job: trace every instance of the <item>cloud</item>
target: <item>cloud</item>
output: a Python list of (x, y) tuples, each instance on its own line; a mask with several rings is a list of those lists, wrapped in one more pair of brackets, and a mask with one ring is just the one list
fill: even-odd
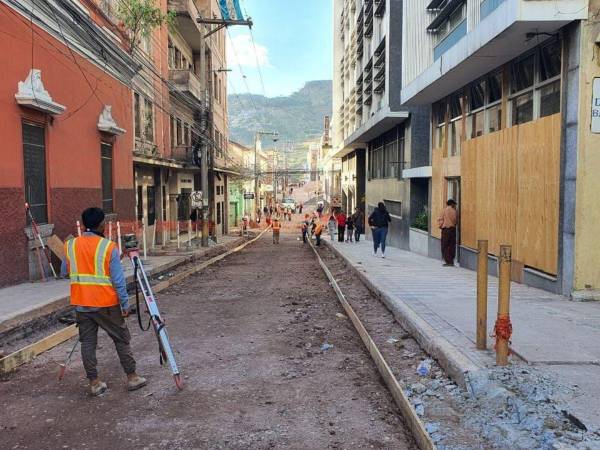
[(228, 66), (234, 68), (238, 65), (249, 67), (272, 67), (269, 62), (268, 51), (267, 47), (255, 42), (256, 52), (256, 56), (254, 47), (252, 44), (252, 40), (250, 34), (236, 35), (230, 39), (227, 39), (227, 52)]

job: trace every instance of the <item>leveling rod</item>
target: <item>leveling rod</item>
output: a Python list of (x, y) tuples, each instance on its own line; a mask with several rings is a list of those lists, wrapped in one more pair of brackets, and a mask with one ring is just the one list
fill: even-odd
[(137, 240), (134, 235), (123, 235), (124, 247), (124, 255), (128, 256), (132, 263), (134, 271), (134, 277), (136, 281), (136, 305), (138, 320), (141, 329), (145, 331), (149, 328), (143, 328), (142, 323), (138, 295), (138, 285), (142, 293), (146, 306), (146, 310), (150, 317), (150, 321), (158, 341), (161, 360), (161, 365), (166, 359), (173, 375), (175, 383), (178, 389), (183, 389), (183, 384), (181, 380), (179, 371), (172, 348), (170, 344), (165, 324), (160, 313), (156, 299), (153, 293), (145, 271), (140, 260), (139, 251), (137, 247)]

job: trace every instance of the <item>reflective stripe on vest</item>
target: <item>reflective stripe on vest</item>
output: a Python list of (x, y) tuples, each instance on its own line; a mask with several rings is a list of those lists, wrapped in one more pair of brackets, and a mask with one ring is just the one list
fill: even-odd
[(71, 284), (92, 285), (104, 285), (113, 286), (109, 276), (105, 275), (105, 265), (108, 252), (111, 241), (103, 238), (99, 240), (95, 253), (94, 262), (94, 273), (90, 274), (80, 273), (78, 271), (78, 265), (76, 255), (76, 239), (69, 240), (67, 244), (67, 255), (69, 262), (69, 267)]

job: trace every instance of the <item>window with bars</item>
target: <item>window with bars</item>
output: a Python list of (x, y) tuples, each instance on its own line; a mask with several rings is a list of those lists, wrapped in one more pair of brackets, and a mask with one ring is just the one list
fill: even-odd
[[(45, 132), (44, 127), (28, 123), (23, 122), (22, 128), (24, 174), (25, 198), (30, 207), (32, 215), (36, 222), (42, 224), (48, 222), (47, 185), (46, 176)], [(27, 215), (27, 224), (30, 225), (30, 219)]]
[(114, 209), (113, 196), (113, 149), (112, 144), (106, 143), (101, 143), (101, 169), (102, 191), (102, 208), (107, 213), (112, 213)]
[(153, 104), (151, 100), (134, 91), (134, 121), (135, 137), (141, 139), (152, 142), (154, 142), (154, 115)]

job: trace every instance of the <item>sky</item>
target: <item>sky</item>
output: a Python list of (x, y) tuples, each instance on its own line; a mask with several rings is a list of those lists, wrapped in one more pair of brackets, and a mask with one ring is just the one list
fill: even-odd
[[(229, 93), (245, 93), (262, 94), (268, 97), (286, 96), (300, 89), (306, 81), (332, 79), (332, 0), (240, 0), (242, 11), (253, 19), (252, 33), (254, 44), (248, 27), (236, 26), (229, 27), (229, 35), (227, 53), (229, 68), (233, 71), (228, 74), (229, 82)], [(262, 84), (259, 69), (262, 76)]]

